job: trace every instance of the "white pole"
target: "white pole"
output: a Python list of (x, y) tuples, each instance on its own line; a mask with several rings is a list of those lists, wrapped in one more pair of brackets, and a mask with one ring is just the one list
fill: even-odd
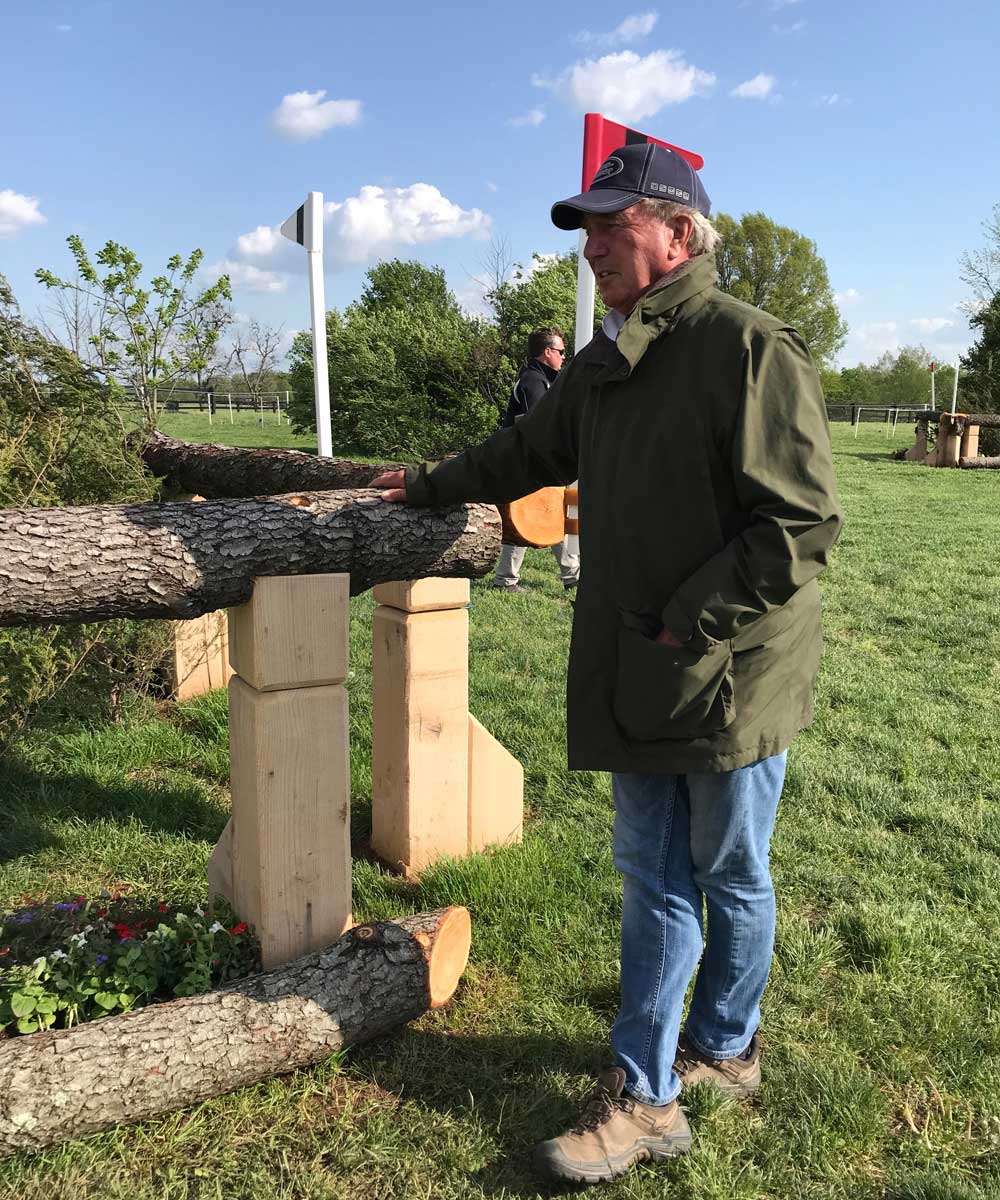
[(208, 412), (208, 420), (210, 425), (214, 424), (213, 423), (212, 400), (212, 394), (207, 392)]
[(227, 393), (228, 404), (230, 419), (230, 423), (234, 424), (233, 410), (232, 403), (232, 393)]
[(856, 418), (855, 431), (854, 435), (856, 439), (859, 431), (862, 410), (861, 406), (858, 406), (856, 413)]
[(956, 410), (957, 402), (958, 381), (959, 375), (960, 360), (956, 360), (955, 367), (955, 372), (953, 384), (953, 392), (951, 409), (951, 413), (954, 414)]
[(935, 372), (932, 366), (931, 375), (931, 409), (935, 410), (936, 401), (935, 394)]
[(290, 418), (288, 418), (287, 413), (289, 405), (289, 392), (287, 389), (285, 392), (285, 418), (286, 424), (290, 424)]
[(311, 223), (313, 250), (306, 250), (309, 262), (310, 296), (313, 342), (314, 390), (319, 457), (332, 457), (332, 436), (330, 412), (328, 365), (325, 320), (325, 297), (323, 273), (323, 199), (321, 192), (310, 192), (306, 202), (305, 221)]
[(581, 228), (578, 246), (578, 270), (575, 327), (574, 352), (578, 353), (592, 340), (595, 305), (595, 277), (583, 254), (587, 239), (586, 231)]

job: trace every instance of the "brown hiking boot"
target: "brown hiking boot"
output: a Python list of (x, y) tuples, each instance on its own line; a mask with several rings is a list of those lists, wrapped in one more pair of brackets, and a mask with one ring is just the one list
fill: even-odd
[(689, 1043), (682, 1033), (673, 1067), (674, 1072), (680, 1077), (683, 1089), (702, 1082), (708, 1082), (719, 1088), (725, 1094), (738, 1097), (750, 1096), (759, 1088), (761, 1079), (759, 1042), (755, 1034), (745, 1056), (723, 1059), (716, 1059), (702, 1054)]
[(692, 1144), (692, 1135), (685, 1116), (676, 1101), (664, 1106), (650, 1106), (623, 1094), (626, 1076), (622, 1068), (612, 1068), (602, 1072), (577, 1124), (562, 1136), (541, 1143), (534, 1149), (535, 1166), (548, 1174), (571, 1182), (594, 1183), (609, 1181), (640, 1161), (667, 1158), (686, 1152)]

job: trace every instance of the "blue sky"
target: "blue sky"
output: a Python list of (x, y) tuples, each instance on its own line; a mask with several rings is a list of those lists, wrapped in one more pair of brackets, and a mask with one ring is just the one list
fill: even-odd
[(981, 224), (1000, 200), (1000, 75), (1000, 6), (993, 0), (933, 4), (926, 0), (706, 0), (690, 5), (603, 8), (590, 0), (489, 6), (452, 3), (263, 3), (259, 0), (38, 0), (0, 10), (0, 266), (29, 316), (49, 301), (32, 277), (39, 265), (69, 274), (65, 236), (78, 231), (92, 249), (115, 237), (157, 268), (171, 252), (203, 248), (208, 269), (231, 271), (237, 310), (292, 330), (308, 324), (304, 252), (274, 236), (276, 228), (313, 189), (331, 205), (326, 224), (327, 304), (343, 306), (357, 295), (368, 263), (398, 254), (444, 266), (455, 292), (473, 309), (490, 237), (507, 238), (516, 259), (567, 249), (573, 242), (547, 220), (551, 202), (578, 190), (584, 111), (599, 111), (704, 154), (703, 178), (715, 209), (734, 214), (759, 210), (816, 240), (852, 331), (841, 362), (873, 361), (884, 349), (920, 341), (945, 360), (968, 344), (958, 257), (982, 244)]

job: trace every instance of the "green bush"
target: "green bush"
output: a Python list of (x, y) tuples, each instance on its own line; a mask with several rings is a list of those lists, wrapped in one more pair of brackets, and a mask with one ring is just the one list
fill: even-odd
[[(110, 395), (74, 354), (22, 320), (6, 281), (0, 275), (0, 507), (13, 508), (148, 500), (155, 489), (137, 456), (124, 447), (125, 428)], [(114, 621), (99, 624), (0, 630), (0, 745), (6, 743), (43, 711), (113, 714), (130, 691), (147, 685), (161, 661), (167, 633), (161, 623)]]

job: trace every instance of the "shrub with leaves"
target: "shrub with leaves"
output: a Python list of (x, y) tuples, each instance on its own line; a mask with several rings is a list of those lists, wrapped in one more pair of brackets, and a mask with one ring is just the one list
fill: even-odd
[[(124, 447), (125, 427), (108, 391), (74, 354), (23, 320), (6, 281), (0, 275), (0, 508), (141, 501), (152, 497), (154, 487), (136, 454)], [(127, 692), (146, 683), (160, 661), (166, 641), (166, 627), (160, 623), (116, 621), (99, 624), (0, 631), (0, 745), (7, 742), (44, 708), (58, 700), (78, 717), (92, 711), (104, 716), (112, 714)]]
[(209, 916), (198, 906), (189, 913), (162, 903), (141, 903), (120, 895), (93, 898), (79, 896), (58, 902), (28, 903), (0, 918), (0, 1036), (26, 1034), (53, 1027), (66, 1027), (161, 1000), (198, 994), (259, 968), (259, 948), (246, 923), (235, 921), (231, 914)]

